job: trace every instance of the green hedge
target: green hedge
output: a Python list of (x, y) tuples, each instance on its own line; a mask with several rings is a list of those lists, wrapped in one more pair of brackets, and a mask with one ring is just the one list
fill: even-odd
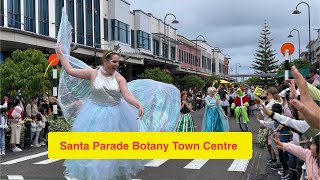
[[(56, 119), (53, 118), (53, 116), (49, 116), (47, 119), (50, 125), (49, 128), (49, 132), (70, 132), (71, 130), (71, 125), (66, 121), (64, 117), (59, 117)], [(24, 144), (24, 140), (25, 132), (26, 129), (24, 125), (22, 125), (21, 132), (20, 141), (20, 145), (23, 149)]]
[(267, 142), (265, 129), (259, 129), (259, 132), (257, 138), (257, 144), (259, 148), (263, 148), (267, 146), (266, 145)]
[(49, 132), (70, 132), (71, 130), (71, 125), (66, 121), (64, 117), (59, 117), (56, 119), (53, 118), (53, 116), (51, 116), (47, 118), (47, 120), (49, 123), (50, 124), (49, 128)]

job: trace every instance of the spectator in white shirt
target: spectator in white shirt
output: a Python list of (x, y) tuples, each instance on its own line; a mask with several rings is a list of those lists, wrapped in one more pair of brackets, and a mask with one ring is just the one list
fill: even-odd
[(31, 129), (30, 127), (31, 133), (31, 141), (32, 141), (31, 145), (33, 146), (33, 141), (32, 140), (34, 136), (35, 135), (37, 122), (36, 121), (36, 115), (31, 115), (32, 122), (31, 123)]
[(35, 141), (33, 142), (33, 146), (36, 147), (40, 147), (41, 145), (39, 143), (39, 138), (41, 130), (45, 127), (45, 124), (43, 123), (41, 114), (36, 114), (36, 121), (37, 119), (36, 126), (35, 137)]
[(7, 121), (7, 109), (5, 108), (1, 108), (0, 111), (1, 114), (0, 119), (0, 156), (5, 155), (5, 132), (8, 128)]

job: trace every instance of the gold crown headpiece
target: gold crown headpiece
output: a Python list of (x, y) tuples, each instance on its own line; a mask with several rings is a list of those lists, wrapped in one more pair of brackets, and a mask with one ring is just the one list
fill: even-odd
[(110, 48), (106, 50), (105, 55), (104, 53), (104, 57), (107, 57), (109, 54), (114, 53), (120, 54), (121, 53), (120, 44), (116, 44), (118, 45), (114, 45), (113, 49)]

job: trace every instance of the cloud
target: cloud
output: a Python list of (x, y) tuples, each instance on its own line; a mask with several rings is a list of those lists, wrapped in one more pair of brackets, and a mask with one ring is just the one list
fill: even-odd
[[(283, 62), (284, 58), (280, 52), (281, 45), (286, 42), (292, 42), (296, 47), (296, 52), (292, 57), (298, 57), (298, 44), (296, 31), (293, 34), (294, 38), (287, 37), (291, 29), (295, 28), (299, 29), (301, 36), (301, 51), (306, 50), (305, 46), (308, 44), (308, 14), (307, 7), (303, 4), (297, 8), (301, 11), (301, 15), (292, 15), (292, 12), (300, 1), (298, 0), (267, 0), (263, 1), (243, 0), (240, 1), (236, 0), (187, 0), (141, 0), (137, 1), (129, 0), (131, 4), (131, 9), (141, 9), (146, 12), (151, 13), (158, 18), (163, 19), (166, 14), (171, 13), (175, 14), (180, 23), (172, 26), (178, 29), (178, 33), (192, 40), (200, 34), (204, 36), (209, 44), (213, 47), (218, 47), (222, 48), (224, 53), (230, 55), (231, 59), (230, 64), (235, 67), (235, 63), (241, 63), (246, 71), (251, 71), (249, 67), (254, 59), (254, 53), (257, 48), (259, 39), (263, 24), (266, 20), (270, 29), (273, 47), (277, 54), (276, 58)], [(319, 20), (320, 14), (320, 0), (306, 0), (311, 9), (311, 29), (320, 28), (320, 24)], [(316, 31), (312, 30), (312, 39), (316, 38)], [(167, 22), (173, 21), (172, 17), (168, 17)]]

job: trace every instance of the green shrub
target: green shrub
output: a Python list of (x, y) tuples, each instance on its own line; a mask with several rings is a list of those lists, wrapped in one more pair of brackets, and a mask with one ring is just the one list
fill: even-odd
[(70, 132), (72, 126), (66, 121), (64, 117), (59, 117), (56, 119), (53, 118), (53, 116), (49, 116), (47, 119), (47, 121), (48, 121), (50, 125), (49, 128), (49, 132)]
[(266, 133), (264, 129), (259, 129), (259, 131), (257, 139), (257, 144), (259, 148), (263, 148), (266, 147), (267, 140), (266, 137)]

